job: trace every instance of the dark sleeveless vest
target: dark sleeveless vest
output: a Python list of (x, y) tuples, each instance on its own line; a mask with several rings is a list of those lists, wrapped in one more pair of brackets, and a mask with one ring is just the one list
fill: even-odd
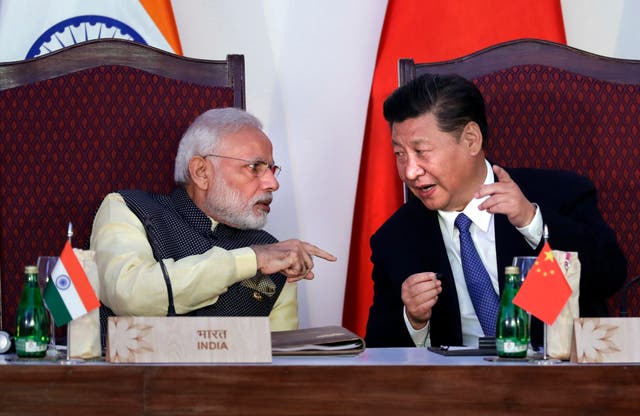
[[(240, 230), (219, 223), (212, 232), (210, 219), (194, 204), (183, 187), (178, 187), (169, 195), (153, 194), (138, 190), (119, 191), (129, 208), (140, 220), (144, 226), (156, 260), (160, 262), (164, 272), (164, 265), (160, 260), (170, 258), (176, 260), (189, 256), (201, 254), (216, 246), (229, 250), (257, 244), (269, 244), (279, 241), (264, 230)], [(258, 295), (255, 290), (237, 283), (233, 284), (215, 303), (193, 311), (186, 315), (195, 316), (268, 316), (286, 281), (285, 275), (278, 273), (270, 276), (276, 287), (273, 296)], [(104, 347), (106, 332), (106, 317), (115, 315), (104, 304), (100, 310)], [(169, 307), (166, 315), (175, 315), (171, 285), (165, 274), (165, 282), (167, 284)], [(211, 280), (215, 279), (216, 271), (211, 269)]]

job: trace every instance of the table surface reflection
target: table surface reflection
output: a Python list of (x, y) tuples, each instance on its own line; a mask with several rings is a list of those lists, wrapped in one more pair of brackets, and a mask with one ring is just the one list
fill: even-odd
[[(106, 366), (121, 366), (125, 365), (144, 366), (243, 366), (251, 365), (260, 366), (376, 366), (452, 366), (536, 366), (537, 361), (532, 359), (519, 359), (499, 360), (495, 357), (487, 356), (447, 356), (431, 352), (425, 348), (369, 348), (357, 355), (336, 355), (280, 356), (274, 355), (271, 363), (244, 363), (240, 364), (228, 363), (171, 363), (115, 364), (106, 362), (102, 359), (80, 360), (72, 360), (72, 365), (89, 366), (93, 365)], [(0, 354), (0, 365), (64, 365), (64, 353), (60, 351), (56, 360), (51, 357), (40, 359), (26, 359), (18, 358), (13, 354)], [(553, 364), (561, 366), (575, 366), (579, 365), (566, 361), (561, 361)], [(632, 362), (618, 365), (636, 365)]]
[(71, 410), (96, 415), (104, 414), (151, 415), (191, 414), (312, 415), (340, 414), (349, 415), (392, 414), (627, 414), (640, 408), (640, 364), (603, 365), (563, 363), (543, 366), (526, 361), (494, 362), (479, 356), (446, 357), (420, 348), (401, 348), (379, 349), (371, 348), (356, 356), (274, 356), (272, 364), (113, 364), (98, 360), (65, 366), (54, 360), (20, 360), (11, 355), (0, 356), (0, 414), (42, 414), (43, 409), (49, 409), (48, 414), (61, 414)]

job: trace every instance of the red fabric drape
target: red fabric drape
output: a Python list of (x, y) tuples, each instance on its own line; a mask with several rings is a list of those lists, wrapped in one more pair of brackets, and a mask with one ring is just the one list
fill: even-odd
[(560, 0), (489, 0), (474, 2), (463, 0), (389, 0), (379, 47), (367, 117), (354, 215), (343, 315), (343, 326), (363, 336), (373, 295), (371, 272), (369, 238), (386, 219), (403, 203), (402, 185), (398, 177), (392, 152), (389, 129), (382, 115), (383, 100), (398, 86), (397, 63), (399, 58), (412, 58), (417, 62), (434, 62), (456, 58), (498, 43), (519, 38), (538, 38), (562, 43), (566, 42), (560, 4)]

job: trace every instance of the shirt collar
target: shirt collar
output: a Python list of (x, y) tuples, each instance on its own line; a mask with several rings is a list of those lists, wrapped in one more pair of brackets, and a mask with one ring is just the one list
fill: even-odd
[[(478, 209), (478, 206), (489, 197), (485, 196), (486, 197), (472, 199), (467, 205), (462, 212), (469, 217), (474, 224), (484, 232), (488, 231), (492, 216), (493, 215), (485, 210)], [(461, 213), (457, 211), (440, 211), (439, 209), (438, 214), (443, 220), (448, 233), (453, 239), (454, 229), (454, 224), (455, 218)], [(490, 163), (485, 159), (486, 168), (487, 173), (483, 184), (491, 184), (495, 182), (494, 175)]]

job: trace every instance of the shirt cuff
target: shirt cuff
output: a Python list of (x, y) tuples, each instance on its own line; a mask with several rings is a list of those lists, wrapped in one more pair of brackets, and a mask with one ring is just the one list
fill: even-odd
[(543, 221), (541, 211), (538, 205), (534, 203), (536, 210), (533, 220), (527, 226), (523, 227), (516, 227), (518, 231), (522, 234), (527, 242), (532, 248), (536, 248), (540, 242), (542, 238), (543, 230)]
[(416, 347), (424, 347), (426, 343), (429, 334), (430, 326), (429, 322), (421, 329), (417, 330), (412, 327), (408, 319), (406, 312), (406, 306), (403, 310), (403, 315), (406, 327)]
[(249, 247), (245, 247), (241, 248), (230, 250), (230, 252), (234, 259), (238, 278), (241, 280), (252, 277), (256, 275), (257, 269), (257, 260), (255, 252)]

